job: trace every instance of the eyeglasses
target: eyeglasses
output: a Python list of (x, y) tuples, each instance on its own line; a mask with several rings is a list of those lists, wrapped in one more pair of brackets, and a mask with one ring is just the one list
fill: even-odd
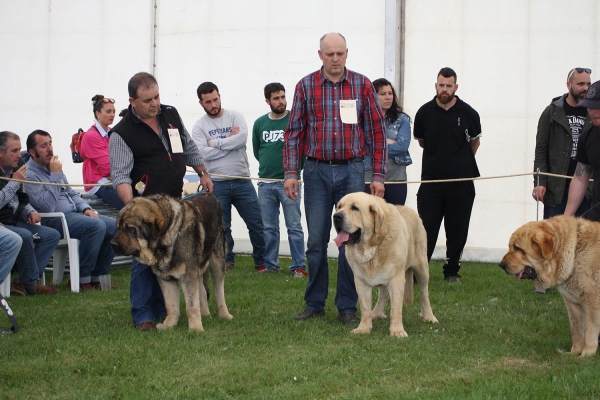
[(568, 75), (568, 79), (569, 81), (575, 72), (580, 73), (586, 72), (587, 74), (591, 74), (592, 70), (589, 68), (584, 68), (578, 67), (571, 70)]

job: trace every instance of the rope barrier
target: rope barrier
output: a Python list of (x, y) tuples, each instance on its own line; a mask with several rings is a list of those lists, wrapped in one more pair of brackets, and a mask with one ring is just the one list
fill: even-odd
[[(572, 179), (572, 176), (568, 176), (542, 172), (529, 172), (531, 173), (526, 173), (503, 175), (484, 177), (462, 178), (433, 180), (403, 181), (389, 182), (384, 182), (387, 184), (413, 184), (432, 183), (455, 182), (467, 181), (486, 180), (496, 179), (517, 177), (533, 175), (541, 175), (562, 178)], [(13, 181), (23, 183), (38, 185), (55, 186), (87, 187), (102, 186), (112, 186), (112, 183), (98, 184), (71, 183), (67, 184), (31, 181), (8, 178), (0, 176), (0, 180)], [(261, 181), (283, 182), (283, 179), (261, 178), (255, 177), (235, 176), (220, 174), (208, 174), (211, 176), (232, 179), (243, 179)], [(187, 170), (187, 172), (196, 172), (192, 170)], [(590, 181), (594, 181), (591, 178)]]
[[(529, 173), (525, 173), (484, 177), (462, 178), (435, 180), (404, 181), (386, 182), (384, 184), (411, 184), (432, 183), (455, 182), (466, 181), (485, 180), (507, 178), (534, 175), (543, 175), (547, 176), (571, 179), (574, 177), (542, 172), (531, 172)], [(208, 174), (212, 176), (233, 179), (242, 179), (262, 181), (276, 181), (283, 182), (284, 179), (261, 178), (249, 177), (233, 176), (221, 174)], [(364, 183), (370, 183), (369, 181)]]

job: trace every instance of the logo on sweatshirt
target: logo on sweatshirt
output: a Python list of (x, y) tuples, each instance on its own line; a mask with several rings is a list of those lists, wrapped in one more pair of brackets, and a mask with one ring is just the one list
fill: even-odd
[(285, 131), (283, 130), (275, 130), (271, 131), (263, 131), (262, 136), (263, 141), (266, 142), (271, 142), (284, 141), (284, 135)]

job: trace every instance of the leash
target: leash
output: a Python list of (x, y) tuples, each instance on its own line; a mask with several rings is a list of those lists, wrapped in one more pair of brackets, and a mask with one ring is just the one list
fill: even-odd
[(180, 201), (188, 200), (189, 199), (198, 195), (208, 193), (208, 189), (199, 190), (201, 186), (201, 184), (199, 184), (197, 190), (197, 192), (186, 196), (180, 199)]
[(6, 313), (12, 324), (12, 327), (8, 330), (6, 330), (0, 329), (0, 335), (5, 334), (9, 334), (16, 333), (19, 329), (19, 325), (12, 311), (7, 302), (0, 293), (0, 305), (2, 308)]

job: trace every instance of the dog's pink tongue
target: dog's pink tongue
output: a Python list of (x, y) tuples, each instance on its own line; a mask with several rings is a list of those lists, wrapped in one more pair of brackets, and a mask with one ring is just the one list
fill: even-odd
[(524, 269), (523, 271), (518, 274), (515, 276), (515, 280), (518, 281), (520, 280), (522, 276), (525, 271)]
[(340, 231), (334, 241), (338, 247), (341, 247), (341, 245), (349, 240), (349, 235), (348, 233), (344, 231)]

